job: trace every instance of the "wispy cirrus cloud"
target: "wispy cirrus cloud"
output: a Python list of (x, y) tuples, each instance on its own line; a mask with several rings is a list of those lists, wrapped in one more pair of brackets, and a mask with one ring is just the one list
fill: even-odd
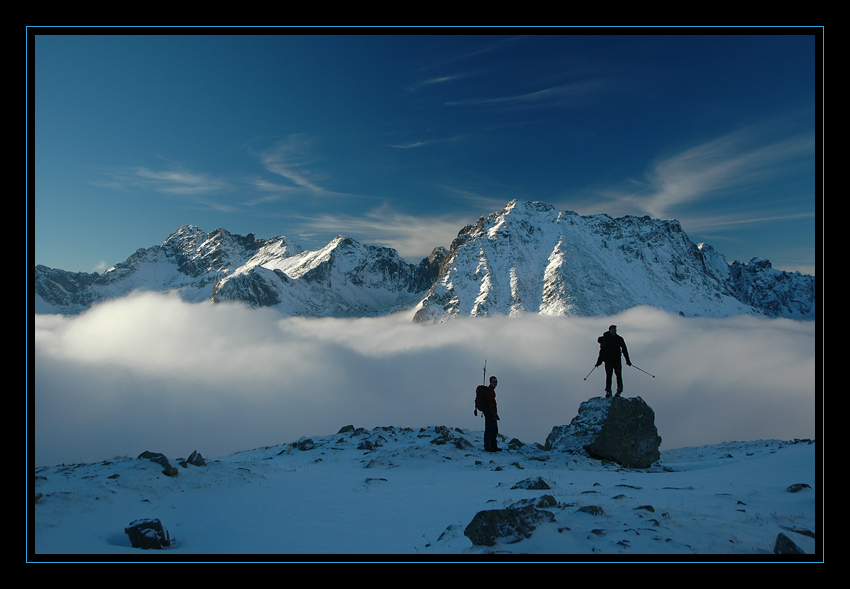
[(119, 169), (106, 172), (106, 178), (92, 182), (92, 184), (120, 189), (144, 189), (177, 196), (191, 196), (209, 194), (225, 190), (230, 187), (230, 182), (224, 179), (213, 176), (209, 174), (193, 171), (181, 166), (171, 166), (158, 170), (143, 166)]
[[(305, 194), (316, 195), (335, 194), (317, 183), (325, 176), (318, 172), (320, 159), (313, 155), (310, 141), (299, 135), (292, 135), (286, 138), (278, 140), (263, 150), (249, 152), (271, 176), (229, 177), (194, 170), (180, 164), (168, 164), (161, 166), (136, 166), (106, 171), (101, 178), (91, 181), (91, 184), (118, 190), (137, 190), (154, 192), (184, 199), (196, 205), (213, 210), (232, 212), (240, 205), (252, 207), (263, 203), (274, 202), (282, 198)], [(237, 192), (242, 196), (239, 204), (223, 200), (223, 195)]]
[(599, 95), (611, 87), (611, 83), (601, 79), (587, 79), (552, 86), (538, 90), (518, 94), (485, 98), (473, 98), (460, 100), (446, 101), (447, 106), (506, 106), (511, 107), (534, 106), (575, 106), (586, 103), (591, 97)]
[(407, 90), (410, 92), (415, 92), (423, 88), (455, 81), (468, 77), (467, 74), (454, 74), (452, 75), (437, 76), (417, 81), (407, 86)]
[(766, 127), (750, 127), (720, 137), (659, 160), (647, 171), (645, 188), (638, 193), (622, 197), (651, 215), (657, 217), (667, 217), (676, 211), (678, 207), (735, 191), (745, 191), (759, 184), (778, 180), (787, 170), (789, 166), (800, 165), (814, 154), (815, 140), (813, 131), (775, 138)]
[(277, 141), (269, 147), (260, 151), (256, 155), (263, 167), (270, 172), (282, 178), (287, 182), (286, 187), (295, 187), (304, 189), (314, 194), (321, 194), (328, 192), (317, 183), (321, 176), (315, 171), (315, 165), (318, 161), (316, 157), (310, 154), (309, 142), (302, 135), (291, 135), (286, 138)]
[(438, 144), (451, 143), (463, 140), (466, 136), (458, 135), (439, 139), (435, 139), (412, 141), (405, 143), (399, 143), (391, 144), (388, 146), (397, 149), (414, 149)]

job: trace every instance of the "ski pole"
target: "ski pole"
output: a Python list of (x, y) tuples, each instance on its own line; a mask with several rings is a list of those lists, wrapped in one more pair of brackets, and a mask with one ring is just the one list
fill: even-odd
[(593, 368), (584, 379), (586, 381), (587, 379), (598, 366), (596, 364)]
[(652, 377), (653, 378), (655, 378), (655, 376), (638, 367), (633, 364), (631, 366), (644, 373)]

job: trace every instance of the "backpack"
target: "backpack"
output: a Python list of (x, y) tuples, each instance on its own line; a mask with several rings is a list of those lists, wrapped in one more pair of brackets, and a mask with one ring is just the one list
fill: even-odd
[(476, 389), (476, 393), (474, 405), (475, 405), (476, 414), (477, 416), (477, 411), (481, 411), (483, 414), (487, 409), (486, 402), (484, 399), (484, 394), (486, 394), (488, 387), (484, 385), (479, 385)]

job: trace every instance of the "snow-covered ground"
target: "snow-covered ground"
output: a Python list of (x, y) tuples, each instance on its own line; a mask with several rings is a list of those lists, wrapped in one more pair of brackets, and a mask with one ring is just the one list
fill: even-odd
[[(505, 439), (500, 454), (482, 451), (482, 432), (434, 426), (423, 428), (382, 427), (347, 431), (206, 460), (206, 466), (179, 466), (177, 456), (168, 457), (180, 474), (169, 478), (158, 463), (134, 457), (112, 458), (101, 462), (36, 468), (29, 557), (37, 561), (119, 560), (181, 561), (428, 560), (531, 559), (562, 561), (603, 560), (737, 560), (794, 559), (773, 554), (777, 534), (784, 533), (813, 560), (822, 561), (822, 546), (812, 535), (822, 530), (817, 443), (808, 440), (731, 442), (717, 445), (662, 451), (661, 460), (648, 470), (627, 470), (583, 456), (544, 451), (534, 444), (510, 449)], [(478, 511), (507, 508), (521, 500), (552, 494), (554, 522), (541, 524), (526, 540), (476, 546), (463, 533)], [(142, 518), (158, 518), (169, 533), (173, 546), (164, 550), (133, 549), (123, 528)], [(516, 489), (515, 484), (540, 476), (550, 490)], [(586, 505), (602, 508), (596, 515), (579, 510)], [(788, 487), (804, 485), (795, 493)]]

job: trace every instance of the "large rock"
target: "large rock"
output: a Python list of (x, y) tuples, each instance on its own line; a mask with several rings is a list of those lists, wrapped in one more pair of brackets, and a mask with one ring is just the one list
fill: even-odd
[(164, 454), (147, 451), (145, 451), (138, 456), (139, 459), (147, 459), (163, 466), (163, 474), (172, 477), (179, 475), (177, 469), (171, 465), (168, 459)]
[(142, 519), (132, 522), (124, 531), (129, 537), (131, 544), (134, 548), (149, 549), (161, 549), (171, 546), (171, 542), (169, 534), (162, 525), (159, 519), (153, 518), (149, 519)]
[(581, 404), (577, 415), (568, 426), (555, 426), (546, 440), (546, 449), (567, 452), (584, 454), (591, 457), (610, 460), (627, 467), (646, 468), (659, 459), (661, 439), (654, 424), (654, 412), (641, 397), (627, 398), (615, 397), (609, 398), (595, 397)]
[(470, 523), (464, 530), (464, 535), (468, 537), (474, 545), (493, 546), (498, 542), (515, 543), (530, 537), (532, 533), (539, 524), (554, 521), (554, 515), (550, 512), (530, 506), (525, 507), (488, 510), (478, 512)]
[(774, 554), (805, 554), (803, 550), (787, 536), (783, 533), (779, 533), (776, 539), (774, 549)]

